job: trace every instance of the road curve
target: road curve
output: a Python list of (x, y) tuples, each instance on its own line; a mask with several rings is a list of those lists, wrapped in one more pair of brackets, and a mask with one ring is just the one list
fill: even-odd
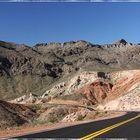
[(140, 138), (140, 113), (136, 112), (130, 112), (132, 113), (127, 113), (126, 115), (119, 117), (106, 120), (101, 120), (99, 121), (82, 124), (77, 125), (63, 128), (49, 131), (39, 132), (34, 134), (30, 134), (17, 137), (15, 138), (76, 138), (87, 139), (87, 140), (95, 137), (98, 138)]

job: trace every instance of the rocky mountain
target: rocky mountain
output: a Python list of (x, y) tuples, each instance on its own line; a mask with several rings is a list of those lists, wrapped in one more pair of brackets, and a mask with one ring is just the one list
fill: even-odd
[(11, 127), (23, 126), (23, 125), (27, 127), (31, 125), (42, 124), (47, 124), (59, 122), (69, 122), (85, 120), (92, 120), (96, 118), (102, 118), (110, 116), (112, 110), (119, 111), (140, 111), (140, 69), (140, 45), (129, 43), (123, 39), (121, 39), (111, 44), (99, 45), (90, 43), (82, 40), (80, 41), (73, 41), (61, 43), (41, 43), (31, 47), (24, 44), (17, 44), (9, 42), (0, 41), (0, 115), (0, 129), (13, 128)]
[(42, 94), (56, 84), (62, 82), (63, 80), (73, 76), (76, 72), (83, 71), (89, 71), (108, 72), (117, 70), (132, 69), (138, 69), (140, 66), (140, 45), (138, 44), (127, 43), (124, 39), (122, 39), (112, 44), (107, 44), (103, 45), (93, 44), (82, 40), (78, 41), (73, 41), (61, 43), (53, 43), (55, 42), (37, 44), (32, 47), (22, 44), (17, 44), (9, 42), (0, 41), (0, 95), (1, 99), (13, 99), (30, 93), (34, 93), (40, 95)]

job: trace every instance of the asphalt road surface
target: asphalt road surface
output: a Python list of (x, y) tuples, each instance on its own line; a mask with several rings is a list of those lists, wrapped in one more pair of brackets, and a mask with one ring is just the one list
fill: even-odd
[(72, 126), (59, 129), (55, 130), (40, 132), (33, 134), (24, 135), (16, 138), (81, 138), (81, 140), (87, 139), (98, 138), (140, 138), (140, 113), (136, 112), (130, 112), (132, 113), (127, 113), (126, 115), (119, 117), (111, 119), (98, 121), (89, 123)]

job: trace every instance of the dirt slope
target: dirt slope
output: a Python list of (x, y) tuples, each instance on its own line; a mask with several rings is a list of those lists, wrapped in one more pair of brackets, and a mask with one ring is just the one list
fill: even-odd
[(28, 122), (33, 118), (34, 114), (33, 110), (30, 108), (26, 106), (22, 105), (9, 103), (4, 101), (0, 100), (0, 129), (3, 129), (11, 127), (16, 126), (22, 125)]

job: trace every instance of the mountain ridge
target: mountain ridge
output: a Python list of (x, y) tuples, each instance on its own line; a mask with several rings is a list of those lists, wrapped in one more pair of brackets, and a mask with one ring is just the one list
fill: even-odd
[(61, 43), (48, 43), (38, 44), (33, 47), (28, 46), (23, 44), (19, 44), (0, 41), (0, 74), (1, 78), (0, 83), (0, 97), (3, 99), (8, 99), (22, 96), (24, 94), (28, 94), (31, 92), (39, 94), (44, 92), (50, 86), (55, 82), (62, 79), (67, 77), (80, 70), (91, 71), (109, 71), (129, 69), (140, 69), (140, 45), (138, 45), (127, 43), (124, 39), (120, 39), (117, 44), (98, 45), (87, 42), (83, 40), (77, 41), (73, 41)]
[(139, 45), (139, 43), (132, 43), (128, 42), (123, 38), (121, 38), (117, 40), (112, 42), (113, 43), (107, 43), (109, 44), (104, 43), (106, 44), (100, 43), (102, 44), (98, 43), (95, 43), (95, 44), (89, 41), (83, 40), (77, 40), (71, 41), (57, 42), (52, 41), (50, 42), (43, 42), (37, 43), (33, 45), (27, 45), (23, 43), (10, 42), (2, 40), (0, 40), (0, 45), (2, 43), (6, 43), (15, 45), (20, 46), (21, 45), (25, 46), (29, 48), (33, 48), (39, 46), (45, 46), (53, 44), (61, 44), (63, 46), (65, 44), (73, 44), (79, 42), (83, 42), (88, 43), (92, 45), (100, 45), (101, 46), (115, 44), (124, 44), (124, 45), (128, 44), (135, 45)]

